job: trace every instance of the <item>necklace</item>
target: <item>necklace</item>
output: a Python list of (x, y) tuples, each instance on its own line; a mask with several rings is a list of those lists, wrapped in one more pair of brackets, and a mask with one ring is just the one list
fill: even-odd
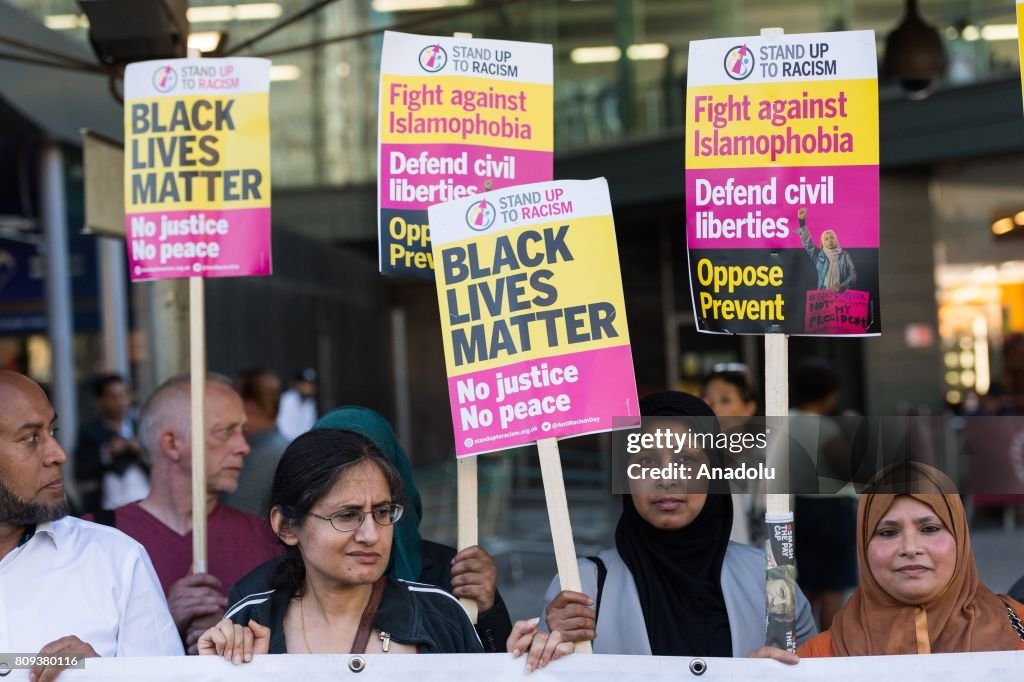
[[(385, 578), (380, 578), (373, 585), (369, 601), (364, 608), (350, 651), (354, 654), (360, 654), (365, 652), (367, 641), (373, 628), (373, 620), (382, 599), (385, 583)], [(308, 653), (313, 654), (306, 632), (304, 614), (305, 593), (299, 600), (300, 616), (300, 625), (304, 643)], [(389, 642), (391, 636), (384, 633)], [(381, 641), (386, 643), (383, 636)]]
[(304, 613), (304, 608), (303, 604), (304, 600), (304, 596), (299, 600), (300, 612), (300, 618), (301, 630), (304, 642), (306, 648), (308, 653), (312, 654), (313, 652), (310, 646), (307, 635), (305, 626)]

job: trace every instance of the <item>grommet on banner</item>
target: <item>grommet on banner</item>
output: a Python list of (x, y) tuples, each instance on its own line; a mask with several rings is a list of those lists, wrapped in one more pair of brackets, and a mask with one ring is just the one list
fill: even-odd
[(354, 656), (348, 660), (348, 665), (349, 669), (354, 673), (359, 673), (363, 671), (366, 666), (366, 662), (364, 658), (360, 656)]
[(689, 667), (691, 673), (696, 676), (701, 676), (706, 672), (708, 667), (705, 661), (699, 658), (695, 658), (690, 662)]

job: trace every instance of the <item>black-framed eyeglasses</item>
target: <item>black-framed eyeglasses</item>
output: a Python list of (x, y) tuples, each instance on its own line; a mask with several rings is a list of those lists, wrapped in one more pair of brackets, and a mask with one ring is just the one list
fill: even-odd
[(402, 516), (404, 509), (403, 505), (393, 503), (374, 507), (369, 513), (359, 509), (346, 509), (335, 514), (330, 517), (324, 517), (309, 511), (308, 515), (319, 519), (329, 521), (338, 532), (352, 532), (360, 527), (368, 514), (376, 524), (382, 526), (390, 526), (396, 523)]

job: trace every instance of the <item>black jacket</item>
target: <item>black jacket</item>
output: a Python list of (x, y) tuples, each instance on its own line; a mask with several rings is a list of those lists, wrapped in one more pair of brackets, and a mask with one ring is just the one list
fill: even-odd
[[(378, 630), (389, 633), (392, 640), (399, 643), (416, 646), (419, 653), (482, 653), (482, 646), (465, 611), (454, 597), (433, 586), (388, 579), (373, 625)], [(269, 654), (287, 654), (283, 623), (283, 619), (292, 595), (280, 589), (267, 591), (266, 572), (259, 570), (274, 562), (268, 562), (242, 579), (232, 588), (230, 599), (232, 603), (225, 616), (235, 623), (245, 625), (251, 619), (270, 628)]]
[[(496, 591), (494, 603), (491, 608), (478, 614), (478, 621), (475, 627), (483, 645), (484, 651), (488, 653), (502, 652), (506, 651), (506, 642), (512, 631), (512, 623), (506, 606), (500, 594)], [(455, 548), (425, 540), (421, 544), (422, 566), (419, 582), (439, 586), (451, 593), (453, 588), (451, 582), (451, 561), (457, 552)]]
[[(491, 609), (478, 614), (478, 621), (475, 628), (483, 647), (483, 651), (487, 653), (504, 652), (507, 640), (512, 630), (512, 623), (506, 606), (500, 594), (496, 592), (495, 601)], [(422, 568), (418, 582), (440, 587), (450, 594), (452, 590), (451, 579), (451, 561), (457, 552), (454, 548), (434, 542), (424, 540), (421, 544)], [(256, 568), (231, 589), (228, 602), (235, 605), (246, 595), (270, 590), (271, 582), (278, 560), (272, 560)]]

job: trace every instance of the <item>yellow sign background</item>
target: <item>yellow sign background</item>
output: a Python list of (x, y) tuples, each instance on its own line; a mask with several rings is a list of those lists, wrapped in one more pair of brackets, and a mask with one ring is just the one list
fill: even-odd
[[(879, 161), (878, 96), (877, 80), (859, 79), (789, 83), (772, 83), (743, 86), (727, 85), (687, 88), (686, 168), (693, 169), (734, 168), (752, 168), (774, 166), (814, 166), (877, 165)], [(804, 154), (780, 154), (772, 161), (770, 154), (756, 154), (721, 156), (695, 156), (695, 131), (699, 131), (702, 138), (715, 135), (732, 137), (785, 135), (787, 126), (799, 135), (815, 134), (819, 125), (829, 134), (837, 124), (840, 132), (852, 132), (855, 150), (851, 153)], [(841, 91), (846, 93), (846, 117), (795, 119), (779, 126), (758, 118), (760, 102), (766, 100), (800, 100), (806, 92), (808, 98), (836, 97)], [(731, 121), (721, 128), (716, 128), (703, 116), (699, 122), (694, 120), (696, 97), (711, 95), (716, 102), (726, 102), (730, 94), (736, 99), (749, 96), (749, 120)]]
[[(453, 76), (400, 76), (384, 74), (382, 81), (380, 144), (464, 144), (549, 152), (553, 149), (553, 130), (551, 116), (553, 109), (553, 87), (549, 84), (528, 83)], [(476, 118), (478, 113), (484, 120), (499, 120), (503, 114), (512, 123), (518, 117), (520, 125), (527, 124), (531, 126), (531, 138), (527, 140), (518, 138), (476, 134), (463, 137), (462, 133), (439, 133), (427, 135), (412, 133), (396, 133), (389, 131), (391, 113), (401, 118), (405, 117), (408, 110), (398, 99), (393, 107), (388, 101), (392, 83), (406, 84), (410, 90), (440, 86), (445, 104), (422, 106), (413, 114), (417, 119), (436, 118)], [(495, 94), (516, 95), (520, 92), (525, 93), (526, 111), (511, 111), (478, 107), (473, 111), (465, 111), (461, 106), (449, 104), (452, 92), (456, 89), (489, 92), (492, 87)]]
[[(177, 210), (201, 210), (263, 208), (271, 206), (269, 125), (268, 110), (269, 94), (264, 92), (230, 95), (203, 95), (180, 97), (165, 97), (129, 100), (125, 104), (126, 157), (127, 163), (124, 187), (126, 214)], [(199, 178), (193, 180), (193, 201), (132, 203), (132, 177), (137, 174), (156, 172), (158, 193), (163, 175), (167, 172), (190, 171), (221, 171), (234, 169), (254, 169), (261, 172), (260, 199), (223, 201), (222, 180), (215, 180), (219, 195), (213, 202), (206, 199), (206, 180)], [(163, 125), (169, 120), (169, 113), (177, 101), (184, 101), (189, 108), (199, 99), (212, 102), (234, 100), (230, 113), (235, 130), (178, 130), (171, 132), (132, 134), (132, 105), (158, 103), (161, 111), (159, 121)], [(162, 137), (166, 138), (193, 136), (213, 135), (217, 140), (214, 146), (220, 154), (219, 163), (209, 166), (200, 164), (185, 166), (176, 163), (169, 166), (158, 165), (144, 169), (132, 169), (135, 139), (145, 148), (148, 138)], [(196, 147), (193, 158), (204, 158), (204, 154)], [(196, 198), (196, 189), (202, 197)]]
[[(613, 221), (611, 215), (537, 224), (480, 236), (435, 248), (435, 273), (439, 283), (438, 292), (446, 363), (450, 377), (506, 365), (510, 363), (627, 344), (629, 340)], [(467, 329), (483, 323), (490, 344), (492, 323), (498, 319), (508, 319), (516, 315), (564, 308), (606, 301), (615, 307), (614, 327), (619, 336), (570, 344), (565, 341), (564, 317), (556, 320), (560, 345), (549, 346), (545, 322), (538, 320), (529, 324), (531, 350), (518, 352), (514, 355), (502, 354), (494, 359), (465, 363), (456, 367), (452, 339), (452, 329)], [(440, 253), (450, 248), (475, 243), (483, 267), (490, 267), (498, 238), (506, 237), (514, 244), (519, 234), (529, 231), (543, 231), (547, 226), (555, 229), (564, 224), (570, 225), (565, 242), (574, 260), (511, 271), (503, 269), (502, 273), (477, 279), (467, 279), (449, 287)], [(454, 288), (459, 314), (468, 311), (468, 286), (473, 283), (491, 282), (509, 275), (524, 272), (528, 274), (541, 269), (550, 269), (554, 274), (548, 281), (558, 292), (556, 302), (546, 306), (532, 306), (526, 310), (509, 313), (507, 303), (500, 315), (490, 316), (481, 301), (481, 319), (455, 326), (451, 324), (447, 291)], [(526, 281), (524, 300), (536, 295)], [(518, 327), (510, 325), (514, 338), (518, 340)], [(589, 332), (589, 323), (581, 329)]]

